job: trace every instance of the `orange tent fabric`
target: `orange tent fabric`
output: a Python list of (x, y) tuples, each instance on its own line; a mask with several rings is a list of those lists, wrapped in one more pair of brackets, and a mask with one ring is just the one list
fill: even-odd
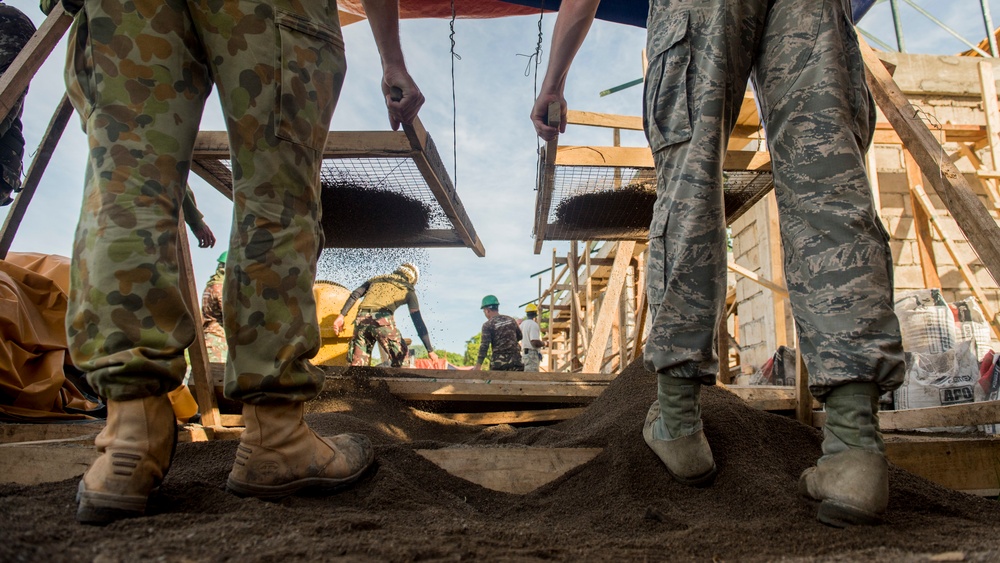
[(10, 253), (7, 260), (0, 260), (0, 419), (20, 421), (47, 419), (88, 419), (86, 415), (66, 412), (66, 407), (83, 411), (92, 410), (100, 406), (86, 400), (82, 394), (64, 375), (63, 366), (70, 363), (64, 326), (67, 307), (67, 296), (62, 284), (68, 285), (69, 258), (33, 254), (21, 255)]
[[(523, 15), (538, 15), (540, 11), (536, 8), (521, 6), (496, 0), (454, 0), (457, 17), (462, 18), (493, 18)], [(404, 19), (421, 18), (450, 18), (452, 13), (451, 8), (451, 0), (399, 0), (400, 17)], [(338, 7), (342, 16), (341, 20), (342, 24), (346, 25), (364, 18), (365, 13), (360, 0), (339, 0)]]

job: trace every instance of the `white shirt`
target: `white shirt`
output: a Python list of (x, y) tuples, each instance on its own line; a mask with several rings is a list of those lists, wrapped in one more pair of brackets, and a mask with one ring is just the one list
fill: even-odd
[(523, 319), (520, 325), (520, 328), (522, 332), (522, 349), (538, 349), (530, 342), (533, 340), (541, 340), (540, 332), (540, 328), (537, 322), (531, 319)]

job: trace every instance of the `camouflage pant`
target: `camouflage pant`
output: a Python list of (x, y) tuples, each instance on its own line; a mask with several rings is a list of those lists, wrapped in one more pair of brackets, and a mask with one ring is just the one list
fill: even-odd
[(370, 366), (371, 351), (376, 343), (388, 353), (392, 367), (400, 367), (406, 358), (408, 350), (396, 326), (392, 315), (367, 315), (358, 317), (355, 322), (354, 334), (348, 348), (348, 364), (354, 366)]
[(522, 362), (520, 354), (516, 351), (510, 353), (498, 352), (494, 349), (490, 362), (489, 369), (492, 371), (524, 371), (525, 368)]
[(82, 213), (76, 234), (67, 329), (72, 357), (102, 394), (117, 401), (165, 393), (181, 381), (185, 372), (184, 349), (193, 342), (195, 331), (191, 310), (179, 289), (177, 259), (179, 211), (204, 104), (215, 82), (227, 125), (233, 175), (234, 207), (224, 291), (224, 320), (229, 349), (225, 388), (228, 397), (253, 403), (306, 400), (319, 392), (323, 375), (307, 361), (317, 352), (320, 341), (312, 289), (318, 250), (323, 247), (319, 178), (321, 152), (347, 67), (335, 3), (324, 0), (220, 0), (215, 2), (86, 0), (72, 27), (66, 79), (71, 99), (82, 117), (90, 148)]
[(647, 49), (649, 64), (645, 89), (644, 123), (657, 168), (658, 194), (651, 226), (648, 292), (653, 325), (643, 357), (648, 370), (713, 382), (719, 368), (714, 343), (726, 292), (726, 234), (720, 164), (740, 110), (748, 77), (752, 77), (767, 136), (780, 215), (786, 277), (801, 345), (810, 372), (810, 390), (821, 398), (835, 385), (853, 381), (875, 381), (885, 391), (899, 386), (904, 371), (899, 328), (892, 306), (892, 262), (887, 235), (876, 214), (863, 161), (873, 130), (875, 109), (866, 85), (863, 65), (846, 0), (653, 0), (649, 14)]
[[(13, 201), (12, 194), (20, 190), (21, 186), (22, 162), (25, 142), (21, 119), (24, 101), (27, 91), (25, 90), (13, 103), (10, 110), (4, 118), (0, 120), (0, 205), (7, 205)], [(4, 73), (31, 37), (35, 29), (30, 19), (17, 8), (4, 4), (0, 4), (0, 62), (0, 76)]]
[(522, 358), (523, 370), (529, 372), (538, 372), (540, 368), (541, 353), (536, 350), (530, 350), (532, 351), (522, 352)]

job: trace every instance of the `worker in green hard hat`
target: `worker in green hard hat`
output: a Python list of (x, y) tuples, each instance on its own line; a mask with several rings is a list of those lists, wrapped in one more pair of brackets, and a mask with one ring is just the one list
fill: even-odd
[(228, 251), (224, 251), (219, 255), (217, 268), (208, 281), (203, 293), (202, 304), (203, 329), (209, 362), (225, 363), (228, 355), (228, 348), (222, 323), (223, 319), (222, 309), (223, 311), (222, 299), (226, 262), (228, 255)]
[(519, 344), (522, 334), (517, 321), (511, 317), (499, 313), (499, 301), (495, 295), (486, 295), (481, 302), (481, 309), (488, 320), (482, 325), (480, 349), (474, 369), (481, 370), (484, 361), (492, 346), (492, 354), (489, 369), (499, 371), (524, 371)]

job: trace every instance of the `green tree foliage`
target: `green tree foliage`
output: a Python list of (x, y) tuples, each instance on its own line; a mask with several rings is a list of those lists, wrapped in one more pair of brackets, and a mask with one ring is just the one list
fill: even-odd
[[(460, 354), (441, 349), (437, 349), (435, 352), (439, 358), (444, 358), (451, 364), (457, 366), (462, 366), (469, 365), (464, 362), (464, 356)], [(425, 347), (421, 345), (418, 345), (411, 348), (414, 352), (416, 358), (421, 359), (430, 357)]]
[[(478, 356), (481, 343), (481, 333), (478, 333), (466, 341), (466, 349), (464, 359), (464, 365), (474, 366)], [(491, 347), (483, 364), (483, 369), (489, 370), (490, 358), (492, 353), (492, 349)]]

